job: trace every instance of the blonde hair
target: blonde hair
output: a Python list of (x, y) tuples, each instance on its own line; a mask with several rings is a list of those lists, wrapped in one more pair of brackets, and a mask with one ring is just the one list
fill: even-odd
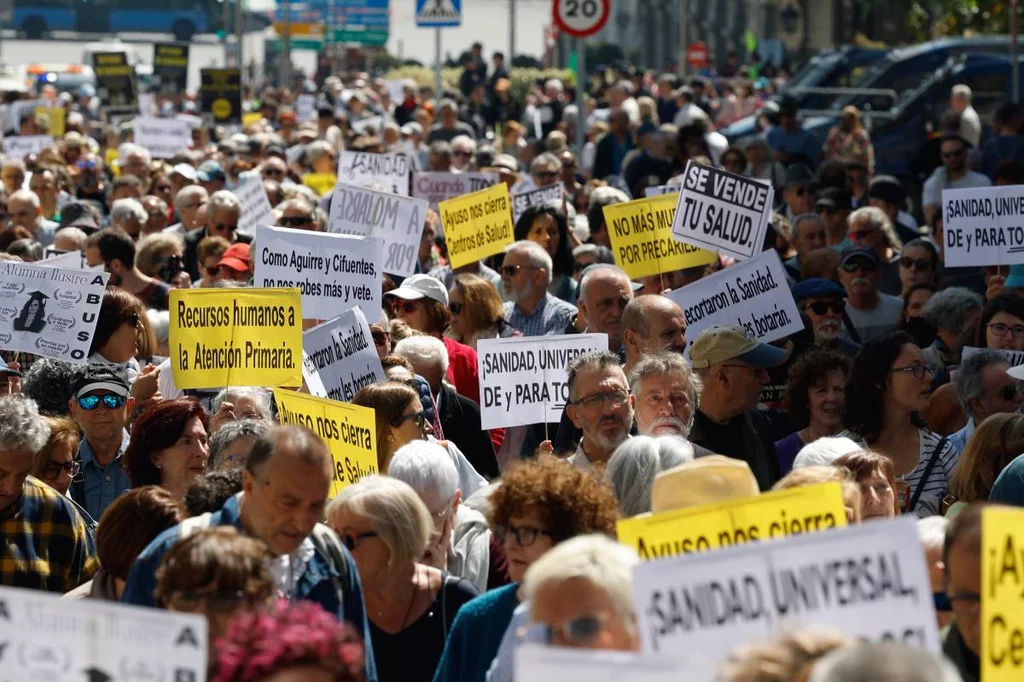
[(179, 253), (184, 253), (184, 244), (181, 238), (171, 233), (158, 232), (143, 237), (137, 244), (135, 263), (138, 269), (145, 275), (152, 277), (156, 277), (160, 260), (166, 255), (175, 251)]
[(820, 626), (810, 626), (791, 632), (782, 633), (762, 640), (740, 646), (733, 650), (728, 660), (720, 669), (716, 677), (717, 682), (797, 682), (806, 680), (817, 661), (831, 652), (852, 645), (853, 641), (837, 630)]
[(415, 561), (425, 554), (433, 525), (431, 516), (425, 505), (412, 487), (403, 481), (385, 476), (370, 475), (345, 488), (328, 505), (326, 516), (333, 526), (333, 519), (339, 511), (344, 510), (369, 521), (373, 530), (390, 551), (390, 565)]

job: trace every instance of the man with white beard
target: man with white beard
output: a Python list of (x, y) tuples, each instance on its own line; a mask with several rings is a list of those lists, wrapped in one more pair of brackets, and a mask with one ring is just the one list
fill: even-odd
[[(688, 438), (693, 422), (702, 386), (689, 364), (680, 354), (672, 352), (663, 352), (643, 357), (630, 372), (630, 391), (635, 401), (635, 417), (638, 434), (648, 436), (674, 436)], [(713, 453), (694, 444), (694, 454), (698, 457)]]
[(799, 310), (807, 319), (814, 338), (814, 345), (818, 348), (840, 352), (852, 358), (859, 351), (860, 345), (840, 335), (843, 324), (843, 315), (845, 308), (846, 291), (836, 283), (822, 278), (808, 278), (794, 286), (792, 293)]

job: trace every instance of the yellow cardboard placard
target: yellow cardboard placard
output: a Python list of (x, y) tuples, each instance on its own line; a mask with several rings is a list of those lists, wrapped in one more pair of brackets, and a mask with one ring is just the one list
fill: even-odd
[(321, 437), (330, 449), (334, 463), (330, 497), (335, 497), (342, 489), (363, 477), (378, 473), (375, 412), (370, 408), (316, 397), (285, 389), (275, 388), (274, 392), (281, 423), (303, 425)]
[(981, 579), (981, 679), (987, 682), (1021, 681), (1024, 671), (1024, 602), (1021, 598), (1024, 582), (1024, 509), (1008, 508), (993, 508), (982, 511)]
[(336, 174), (330, 173), (308, 173), (302, 177), (303, 184), (311, 188), (318, 193), (319, 196), (325, 196), (332, 191), (337, 183), (337, 178)]
[(52, 107), (44, 106), (39, 106), (34, 109), (35, 116), (45, 116), (49, 123), (48, 134), (56, 138), (61, 137), (65, 134), (65, 124), (66, 112), (62, 107), (56, 106)]
[(765, 540), (846, 526), (847, 521), (840, 482), (819, 484), (770, 492), (757, 496), (715, 505), (708, 505), (631, 518), (618, 521), (617, 528), (619, 541), (635, 549), (643, 560), (655, 559), (710, 550), (753, 541)]
[(174, 383), (180, 389), (197, 389), (244, 385), (269, 386), (301, 386), (302, 342), (301, 294), (298, 288), (267, 288), (263, 289), (172, 289), (170, 295), (169, 346)]
[(119, 158), (119, 152), (117, 148), (107, 148), (104, 153), (104, 159), (106, 167), (112, 174), (113, 178), (116, 179), (120, 176), (121, 172), (119, 165), (116, 163)]
[(450, 264), (454, 268), (473, 263), (503, 251), (505, 247), (514, 242), (514, 225), (512, 220), (511, 205), (507, 186), (502, 182), (491, 187), (466, 195), (440, 202), (439, 211), (445, 234)]
[(616, 263), (634, 280), (653, 275), (709, 264), (715, 260), (716, 253), (676, 240), (671, 231), (671, 227), (679, 194), (668, 194), (659, 196), (605, 206), (603, 210)]
[(258, 111), (256, 112), (247, 112), (242, 114), (242, 126), (243, 130), (251, 125), (259, 123), (262, 118), (262, 113)]

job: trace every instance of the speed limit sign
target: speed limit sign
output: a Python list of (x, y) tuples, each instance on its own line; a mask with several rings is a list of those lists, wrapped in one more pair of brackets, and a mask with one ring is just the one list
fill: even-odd
[(554, 21), (564, 32), (572, 36), (582, 38), (592, 35), (600, 31), (609, 19), (610, 11), (610, 0), (554, 0)]

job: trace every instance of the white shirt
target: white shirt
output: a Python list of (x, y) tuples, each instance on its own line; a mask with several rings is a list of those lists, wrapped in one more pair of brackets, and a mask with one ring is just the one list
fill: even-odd
[(981, 136), (982, 128), (979, 116), (973, 106), (968, 105), (965, 110), (961, 113), (960, 122), (959, 134), (971, 144), (975, 148), (979, 147)]
[(942, 189), (955, 189), (988, 187), (992, 184), (989, 178), (982, 174), (968, 170), (964, 176), (956, 180), (949, 180), (945, 166), (939, 166), (924, 183), (922, 194), (922, 206), (941, 206)]

